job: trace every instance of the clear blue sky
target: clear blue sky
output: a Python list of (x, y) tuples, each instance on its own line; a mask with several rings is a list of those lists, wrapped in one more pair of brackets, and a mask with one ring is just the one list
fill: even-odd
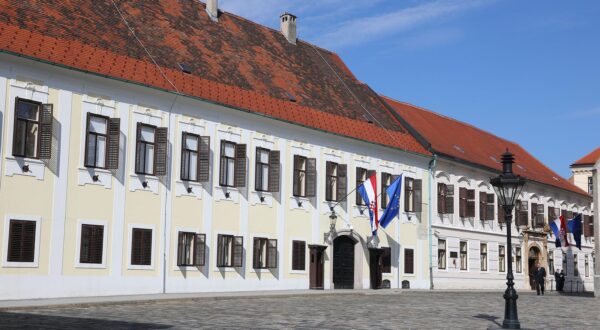
[(564, 177), (568, 177), (570, 164), (600, 145), (600, 0), (559, 1), (553, 0), (341, 0), (220, 0), (223, 9), (274, 28), (279, 26), (278, 17), (284, 10), (298, 15), (299, 37), (339, 53), (356, 76), (381, 93), (472, 124), (502, 137), (519, 143), (544, 163)]

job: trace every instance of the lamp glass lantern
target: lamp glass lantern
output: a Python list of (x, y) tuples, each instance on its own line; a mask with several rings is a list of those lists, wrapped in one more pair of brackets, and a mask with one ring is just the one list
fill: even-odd
[(525, 179), (513, 173), (512, 169), (512, 165), (514, 162), (514, 155), (507, 151), (502, 155), (503, 173), (496, 177), (491, 179), (490, 181), (496, 193), (500, 200), (500, 202), (509, 212), (514, 208), (515, 202), (521, 191), (525, 183)]

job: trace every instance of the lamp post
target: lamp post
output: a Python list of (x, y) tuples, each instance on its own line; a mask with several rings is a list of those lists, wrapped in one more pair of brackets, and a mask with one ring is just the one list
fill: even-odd
[(337, 216), (332, 207), (331, 209), (331, 213), (329, 217), (330, 221), (330, 228), (329, 233), (326, 233), (327, 238), (326, 241), (328, 244), (332, 244), (334, 236), (336, 232), (336, 224)]
[(514, 287), (514, 277), (512, 267), (512, 254), (511, 231), (512, 211), (517, 197), (520, 193), (525, 183), (525, 179), (513, 173), (512, 168), (514, 161), (514, 155), (507, 150), (502, 156), (503, 172), (498, 176), (489, 180), (491, 184), (494, 188), (504, 209), (506, 226), (507, 226), (508, 265), (507, 280), (507, 288), (504, 294), (505, 304), (505, 313), (502, 327), (510, 329), (520, 329), (520, 323), (518, 319), (517, 307), (517, 303), (518, 296)]

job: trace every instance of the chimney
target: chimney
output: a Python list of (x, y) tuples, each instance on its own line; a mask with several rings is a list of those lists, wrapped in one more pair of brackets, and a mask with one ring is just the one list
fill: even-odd
[(218, 21), (218, 0), (207, 0), (206, 3), (206, 11), (211, 19), (214, 21)]
[(292, 14), (286, 12), (280, 16), (280, 24), (282, 33), (290, 43), (295, 44), (297, 39), (296, 19), (297, 17)]

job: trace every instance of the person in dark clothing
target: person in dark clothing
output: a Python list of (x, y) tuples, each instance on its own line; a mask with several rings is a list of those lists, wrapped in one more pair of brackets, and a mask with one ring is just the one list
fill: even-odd
[(557, 291), (563, 291), (564, 288), (565, 278), (564, 270), (561, 270), (559, 275), (559, 279)]
[(557, 269), (554, 274), (556, 291), (560, 291), (560, 273), (558, 269)]
[(543, 268), (539, 262), (538, 262), (536, 266), (536, 268), (534, 272), (534, 278), (536, 285), (536, 290), (538, 295), (540, 295), (540, 291), (543, 296), (544, 294), (544, 289), (546, 273), (545, 269)]

